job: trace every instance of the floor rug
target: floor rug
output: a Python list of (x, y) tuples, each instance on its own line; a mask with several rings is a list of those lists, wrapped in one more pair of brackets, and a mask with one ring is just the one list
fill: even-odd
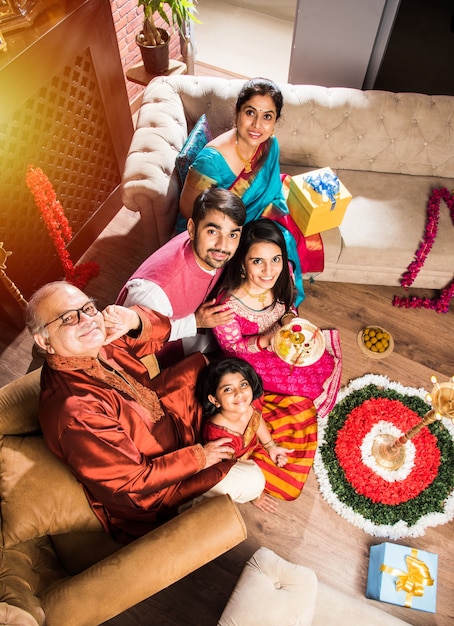
[(391, 471), (378, 466), (372, 453), (372, 443), (378, 434), (402, 435), (418, 422), (431, 407), (426, 400), (427, 391), (403, 386), (384, 377), (370, 374), (352, 381), (340, 391), (336, 405), (327, 418), (319, 420), (319, 442), (313, 466), (322, 496), (336, 512), (349, 522), (371, 535), (395, 540), (405, 537), (423, 536), (426, 528), (444, 524), (454, 518), (454, 427), (451, 421), (444, 418), (424, 428), (406, 444), (405, 463), (397, 470)]

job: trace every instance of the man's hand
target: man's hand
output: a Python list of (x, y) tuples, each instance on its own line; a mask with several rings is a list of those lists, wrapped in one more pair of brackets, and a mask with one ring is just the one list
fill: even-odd
[(227, 308), (225, 304), (215, 304), (216, 300), (215, 299), (204, 303), (196, 310), (195, 314), (196, 324), (197, 328), (213, 328), (219, 325), (223, 325), (233, 320), (234, 316), (233, 312)]
[(140, 318), (136, 311), (132, 309), (118, 305), (108, 305), (102, 312), (103, 317), (106, 330), (106, 337), (104, 345), (108, 344), (126, 334), (132, 330), (136, 330), (140, 328), (141, 322)]
[(224, 437), (213, 441), (209, 442), (203, 446), (204, 452), (205, 450), (206, 461), (204, 469), (209, 467), (223, 460), (235, 458), (234, 452), (232, 447), (227, 444), (231, 442), (231, 438)]

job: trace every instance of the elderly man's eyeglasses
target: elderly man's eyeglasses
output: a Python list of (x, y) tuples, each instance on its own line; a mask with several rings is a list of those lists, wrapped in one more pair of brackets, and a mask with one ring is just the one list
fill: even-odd
[(55, 322), (60, 320), (63, 326), (72, 326), (76, 325), (80, 322), (81, 312), (90, 317), (95, 316), (98, 312), (96, 300), (89, 300), (82, 308), (69, 310), (59, 316), (53, 320), (43, 325), (43, 329), (44, 328)]

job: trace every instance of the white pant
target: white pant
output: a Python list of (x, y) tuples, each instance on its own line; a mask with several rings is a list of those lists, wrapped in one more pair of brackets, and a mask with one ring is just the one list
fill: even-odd
[(202, 495), (201, 498), (227, 494), (231, 497), (234, 502), (241, 503), (248, 502), (257, 498), (262, 494), (265, 486), (265, 478), (263, 473), (256, 463), (250, 459), (245, 461), (239, 461), (235, 463), (224, 478), (213, 487)]
[(184, 355), (187, 356), (199, 351), (203, 353), (212, 352), (219, 350), (219, 346), (211, 329), (203, 329), (203, 332), (198, 332), (194, 337), (185, 337), (181, 340), (183, 345)]

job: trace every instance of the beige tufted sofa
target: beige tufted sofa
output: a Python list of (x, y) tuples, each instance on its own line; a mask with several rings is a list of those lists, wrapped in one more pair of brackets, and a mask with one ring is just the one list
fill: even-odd
[(90, 507), (82, 489), (67, 467), (60, 463), (47, 449), (40, 433), (37, 415), (40, 371), (37, 370), (0, 389), (0, 486), (1, 502), (0, 567), (0, 625), (37, 626), (96, 626), (152, 595), (222, 554), (245, 539), (247, 530), (237, 508), (228, 496), (218, 496), (191, 508), (169, 522), (126, 546), (116, 543), (105, 533)]
[[(328, 165), (334, 170), (353, 196), (341, 226), (322, 233), (325, 252), (325, 269), (315, 279), (369, 284), (398, 285), (400, 276), (411, 261), (424, 231), (427, 202), (431, 188), (445, 186), (451, 190), (454, 186), (454, 97), (324, 87), (318, 86), (281, 84), (285, 105), (275, 132), (281, 145), (281, 170), (293, 175)], [(206, 112), (213, 137), (232, 126), (235, 100), (243, 80), (206, 77), (181, 76), (157, 78), (147, 85), (123, 175), (123, 203), (131, 210), (140, 211), (151, 252), (171, 238), (177, 213), (179, 186), (174, 166), (176, 157), (190, 131), (199, 117)], [(454, 263), (454, 230), (447, 208), (442, 204), (439, 230), (436, 242), (414, 287), (442, 288), (451, 280)]]

